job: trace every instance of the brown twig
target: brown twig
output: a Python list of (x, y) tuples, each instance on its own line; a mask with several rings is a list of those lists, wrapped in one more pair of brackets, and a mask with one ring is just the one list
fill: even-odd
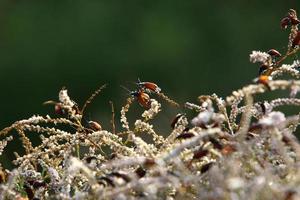
[(109, 102), (111, 106), (112, 117), (111, 121), (112, 127), (112, 133), (115, 134), (116, 133), (115, 122), (115, 116), (114, 105), (112, 101), (109, 101)]
[(105, 88), (106, 88), (107, 84), (105, 84), (101, 86), (95, 91), (94, 92), (85, 102), (85, 103), (82, 108), (81, 111), (82, 116), (86, 108), (99, 93)]

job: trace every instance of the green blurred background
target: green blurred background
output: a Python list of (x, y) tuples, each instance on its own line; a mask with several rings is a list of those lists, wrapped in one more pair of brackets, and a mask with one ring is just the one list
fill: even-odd
[[(53, 114), (53, 107), (43, 106), (43, 102), (50, 99), (56, 100), (58, 92), (62, 86), (66, 86), (72, 98), (81, 106), (97, 86), (108, 82), (108, 87), (93, 103), (87, 110), (86, 118), (100, 121), (109, 130), (110, 110), (108, 101), (112, 100), (118, 113), (128, 94), (119, 85), (124, 85), (131, 89), (138, 77), (142, 80), (156, 82), (166, 94), (181, 103), (188, 101), (195, 102), (198, 95), (215, 93), (224, 97), (230, 94), (233, 89), (237, 89), (250, 82), (257, 74), (259, 66), (249, 63), (249, 53), (253, 50), (266, 50), (273, 48), (283, 51), (287, 42), (288, 32), (280, 30), (279, 21), (291, 7), (299, 11), (299, 1), (293, 0), (254, 0), (210, 1), (206, 0), (164, 1), (160, 0), (144, 1), (80, 0), (50, 0), (46, 1), (30, 0), (0, 0), (0, 72), (1, 76), (0, 128), (7, 126), (17, 120), (30, 117), (34, 114)], [(168, 105), (163, 104), (164, 112), (159, 119), (158, 128), (164, 133), (170, 131), (169, 121), (179, 110), (170, 110)], [(130, 110), (133, 121), (134, 115), (139, 115), (142, 110), (136, 105)], [(8, 155), (3, 155), (1, 159), (6, 159)]]

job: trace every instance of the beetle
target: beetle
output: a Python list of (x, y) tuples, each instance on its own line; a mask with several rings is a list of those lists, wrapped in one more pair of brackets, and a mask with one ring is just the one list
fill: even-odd
[(142, 90), (140, 89), (141, 90), (134, 91), (133, 90), (130, 94), (137, 99), (138, 103), (143, 107), (147, 109), (150, 108), (150, 102), (151, 104), (150, 97), (150, 96)]
[(152, 82), (141, 82), (139, 78), (137, 83), (135, 84), (139, 85), (137, 86), (145, 90), (152, 92), (159, 93), (161, 92), (161, 88), (156, 84)]
[(267, 52), (270, 56), (275, 57), (281, 57), (281, 53), (278, 51), (274, 49), (271, 49)]
[(101, 125), (97, 122), (93, 121), (88, 121), (89, 126), (92, 130), (97, 131), (103, 130), (102, 129)]

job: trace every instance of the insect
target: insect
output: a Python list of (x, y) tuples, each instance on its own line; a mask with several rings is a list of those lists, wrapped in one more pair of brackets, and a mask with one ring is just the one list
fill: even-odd
[(265, 70), (269, 69), (269, 66), (268, 65), (264, 65), (264, 64), (260, 66), (259, 71), (259, 75), (261, 75), (265, 72), (267, 71)]
[(262, 84), (267, 85), (271, 79), (272, 78), (266, 75), (263, 75), (259, 76), (259, 77), (257, 82)]
[(300, 22), (300, 21), (297, 17), (297, 14), (295, 10), (291, 9), (290, 9), (287, 16), (282, 19), (280, 23), (281, 24), (281, 28), (284, 29), (288, 29), (286, 28), (290, 25), (298, 25)]
[(281, 53), (278, 51), (274, 49), (271, 49), (267, 52), (270, 56), (275, 57), (281, 57)]
[(54, 101), (50, 100), (45, 102), (44, 101), (43, 105), (54, 105), (54, 109), (56, 114), (61, 115), (67, 114), (66, 113), (66, 112), (63, 108), (63, 107), (62, 103), (61, 103)]
[(89, 121), (88, 123), (90, 128), (94, 130), (94, 131), (98, 131), (102, 130), (102, 129), (101, 125), (97, 122), (93, 121)]
[(171, 123), (171, 127), (174, 129), (176, 125), (180, 119), (181, 118), (186, 115), (182, 113), (178, 113), (180, 114), (177, 114), (175, 118), (173, 119)]
[(131, 95), (136, 98), (139, 104), (143, 107), (148, 109), (149, 107), (150, 109), (150, 99), (149, 95), (142, 90), (137, 90), (139, 91), (135, 91), (131, 92)]
[(141, 88), (148, 91), (152, 92), (159, 93), (161, 92), (161, 88), (156, 84), (152, 82), (141, 82), (139, 78), (138, 81), (136, 84)]
[(292, 47), (298, 46), (296, 45), (300, 45), (300, 31), (298, 31), (294, 39), (293, 38)]
[(129, 92), (132, 97), (136, 98), (136, 99), (141, 106), (147, 109), (150, 108), (151, 100), (150, 102), (150, 97), (142, 88), (134, 91), (130, 91), (130, 90), (123, 86), (121, 86), (121, 87)]

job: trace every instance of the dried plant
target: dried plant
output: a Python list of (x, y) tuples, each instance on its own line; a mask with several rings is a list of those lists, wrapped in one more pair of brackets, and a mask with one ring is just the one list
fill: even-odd
[[(161, 98), (172, 106), (181, 107), (178, 103), (166, 96), (155, 83), (138, 81), (136, 90), (131, 93), (121, 111), (122, 130), (117, 130), (115, 123), (115, 111), (112, 103), (112, 131), (103, 130), (100, 123), (95, 121), (83, 122), (85, 109), (106, 85), (102, 86), (92, 94), (81, 109), (69, 96), (65, 88), (59, 91), (59, 101), (48, 101), (44, 103), (53, 105), (60, 118), (55, 118), (48, 116), (32, 116), (31, 118), (18, 121), (0, 131), (0, 155), (5, 152), (5, 148), (13, 139), (10, 134), (14, 129), (19, 134), (25, 153), (21, 155), (16, 153), (16, 158), (13, 162), (16, 167), (10, 171), (1, 167), (0, 172), (0, 199), (170, 199), (277, 199), (290, 200), (300, 199), (300, 146), (295, 134), (300, 121), (299, 113), (289, 116), (280, 111), (279, 106), (294, 106), (299, 112), (300, 100), (297, 95), (300, 90), (299, 70), (300, 63), (297, 59), (290, 64), (284, 64), (285, 60), (298, 52), (300, 43), (299, 21), (295, 10), (290, 9), (286, 17), (281, 20), (281, 28), (290, 30), (286, 52), (282, 56), (279, 51), (272, 49), (267, 52), (253, 51), (250, 56), (250, 62), (259, 63), (259, 75), (253, 83), (233, 92), (225, 100), (215, 94), (198, 96), (199, 104), (187, 103), (182, 107), (194, 113), (194, 118), (190, 119), (183, 113), (179, 113), (171, 123), (172, 132), (165, 137), (158, 133), (151, 121), (162, 111)], [(287, 90), (291, 95), (258, 102), (254, 98), (258, 94), (267, 93), (276, 90)], [(138, 102), (145, 110), (133, 124), (129, 123), (127, 117), (131, 104)], [(28, 134), (35, 134), (41, 136), (41, 143), (35, 146), (31, 143)], [(278, 79), (283, 73), (292, 76), (288, 81)], [(143, 133), (147, 134), (152, 138), (151, 142), (144, 140)]]

